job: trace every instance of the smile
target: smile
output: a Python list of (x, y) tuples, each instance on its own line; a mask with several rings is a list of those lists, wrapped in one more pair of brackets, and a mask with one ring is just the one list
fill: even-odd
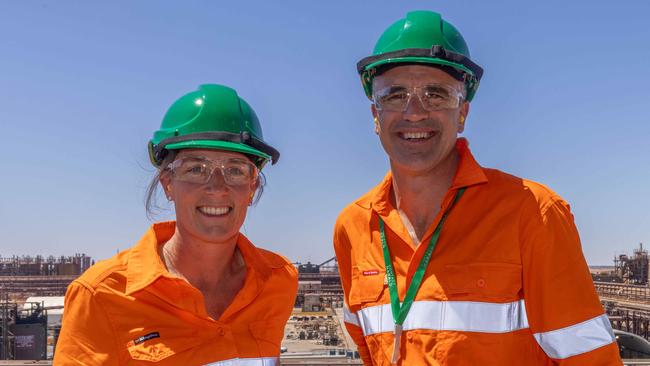
[(202, 207), (198, 207), (198, 211), (208, 216), (222, 216), (228, 214), (231, 210), (232, 212), (232, 207), (226, 206), (215, 207), (211, 206), (200, 206)]
[(398, 135), (401, 139), (408, 140), (425, 140), (431, 138), (434, 134), (434, 132), (430, 131), (428, 132), (399, 132)]

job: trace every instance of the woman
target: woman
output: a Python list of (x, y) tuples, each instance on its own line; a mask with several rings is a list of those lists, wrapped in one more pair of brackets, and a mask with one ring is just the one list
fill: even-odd
[(281, 256), (253, 246), (239, 230), (244, 221), (248, 207), (262, 188), (263, 177), (259, 172), (268, 161), (276, 162), (280, 154), (263, 141), (260, 125), (254, 111), (233, 89), (219, 85), (201, 85), (199, 90), (185, 95), (171, 106), (149, 145), (150, 158), (158, 173), (147, 200), (148, 204), (158, 182), (175, 208), (176, 222), (156, 223), (134, 247), (92, 267), (70, 285), (66, 293), (63, 323), (53, 365), (150, 365), (152, 361), (159, 365), (277, 365), (284, 326), (292, 310), (297, 286), (297, 273), (292, 264)]

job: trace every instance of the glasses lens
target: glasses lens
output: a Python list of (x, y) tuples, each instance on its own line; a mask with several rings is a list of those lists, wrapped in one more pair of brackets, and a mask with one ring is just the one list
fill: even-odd
[(228, 159), (215, 161), (203, 158), (198, 158), (190, 157), (176, 160), (170, 165), (175, 178), (181, 181), (192, 183), (203, 184), (207, 183), (216, 169), (220, 169), (224, 178), (225, 183), (229, 185), (239, 185), (250, 184), (253, 180), (257, 179), (257, 169), (255, 165), (245, 160), (237, 159)]
[(380, 109), (399, 111), (404, 110), (407, 103), (409, 99), (409, 92), (405, 87), (394, 86), (383, 89), (376, 94), (375, 98), (375, 102)]
[(385, 88), (377, 92), (373, 99), (379, 110), (398, 111), (402, 112), (407, 109), (411, 96), (416, 94), (425, 110), (432, 111), (459, 107), (463, 95), (453, 87), (448, 85), (438, 84), (433, 84), (428, 86), (408, 88), (401, 86), (393, 86)]
[(436, 110), (454, 108), (458, 107), (460, 98), (457, 91), (453, 87), (445, 85), (429, 85), (421, 88), (419, 96), (426, 110)]
[(246, 161), (238, 160), (226, 160), (222, 166), (222, 170), (226, 183), (230, 185), (241, 185), (250, 184), (253, 180), (257, 178), (257, 168), (251, 163)]
[(186, 158), (173, 161), (171, 168), (176, 179), (186, 182), (195, 183), (204, 183), (208, 181), (212, 172), (212, 168), (208, 164), (207, 160), (196, 158)]

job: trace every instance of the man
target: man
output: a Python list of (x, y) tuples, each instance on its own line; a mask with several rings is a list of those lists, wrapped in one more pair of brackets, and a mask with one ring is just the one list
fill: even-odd
[(456, 136), (463, 131), (470, 103), (477, 90), (483, 70), (471, 60), (467, 46), (461, 34), (437, 13), (420, 10), (409, 14), (389, 27), (379, 38), (373, 55), (360, 61), (358, 67), (366, 94), (371, 100), (376, 132), (389, 158), (391, 170), (381, 183), (342, 211), (335, 226), (334, 244), (345, 294), (345, 323), (366, 365), (621, 365), (617, 346), (609, 321), (600, 304), (581, 250), (580, 241), (567, 202), (543, 185), (479, 166), (472, 156), (466, 140)]

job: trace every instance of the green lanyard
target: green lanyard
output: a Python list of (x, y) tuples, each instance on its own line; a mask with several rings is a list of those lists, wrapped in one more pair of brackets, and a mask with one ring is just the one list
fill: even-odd
[(394, 346), (391, 364), (396, 364), (399, 357), (400, 342), (402, 331), (402, 326), (413, 303), (416, 295), (421, 285), (424, 274), (427, 268), (434, 250), (437, 244), (443, 224), (451, 210), (463, 194), (466, 188), (461, 188), (457, 192), (453, 201), (440, 220), (431, 238), (427, 248), (421, 260), (409, 286), (402, 305), (400, 303), (394, 270), (391, 259), (391, 255), (387, 244), (383, 219), (379, 218), (379, 222), (380, 234), (386, 271), (386, 276), (390, 294), (392, 315), (395, 324), (394, 339)]

